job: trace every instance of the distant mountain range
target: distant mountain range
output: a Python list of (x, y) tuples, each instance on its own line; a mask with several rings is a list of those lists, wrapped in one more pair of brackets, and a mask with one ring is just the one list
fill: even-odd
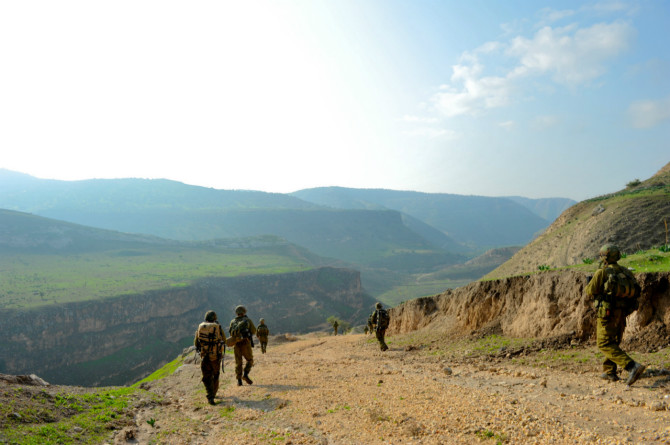
[(374, 295), (382, 293), (397, 284), (413, 280), (412, 275), (432, 273), (466, 261), (492, 248), (525, 245), (552, 222), (552, 218), (574, 202), (563, 198), (533, 199), (452, 195), (386, 190), (352, 189), (333, 187), (302, 190), (291, 194), (268, 193), (256, 191), (222, 190), (189, 185), (170, 180), (128, 179), (97, 179), (78, 181), (46, 180), (0, 168), (0, 208), (29, 213), (81, 225), (127, 233), (144, 234), (173, 240), (192, 241), (274, 235), (307, 249), (320, 257), (332, 259), (333, 264), (361, 269), (365, 287)]

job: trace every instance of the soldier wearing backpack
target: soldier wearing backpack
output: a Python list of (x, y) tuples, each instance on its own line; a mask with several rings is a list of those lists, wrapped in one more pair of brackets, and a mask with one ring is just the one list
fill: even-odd
[(390, 317), (387, 310), (383, 309), (382, 303), (376, 302), (376, 310), (371, 315), (370, 320), (375, 330), (376, 337), (379, 342), (381, 351), (385, 351), (389, 349), (385, 342), (385, 332), (389, 325)]
[(640, 286), (630, 270), (617, 264), (621, 256), (618, 248), (611, 244), (606, 244), (600, 250), (601, 266), (590, 281), (585, 289), (587, 294), (594, 298), (597, 315), (596, 333), (598, 347), (605, 357), (601, 378), (611, 381), (618, 381), (617, 365), (629, 372), (626, 385), (632, 385), (643, 373), (645, 366), (636, 362), (631, 358), (619, 347), (626, 325), (626, 317), (637, 309), (637, 301), (640, 291)]
[[(229, 328), (230, 338), (226, 340), (227, 345), (234, 347), (234, 354), (236, 365), (236, 376), (238, 386), (242, 386), (242, 379), (249, 385), (254, 383), (249, 377), (249, 373), (254, 364), (253, 355), (253, 335), (257, 334), (256, 328), (251, 320), (246, 315), (246, 308), (240, 305), (235, 308), (236, 317), (231, 322)], [(243, 358), (246, 362), (243, 369)]]
[(223, 344), (225, 337), (222, 329), (217, 320), (217, 314), (213, 311), (208, 311), (205, 316), (205, 321), (200, 324), (195, 334), (194, 345), (201, 358), (202, 381), (206, 389), (206, 396), (209, 404), (215, 405), (214, 399), (219, 387), (219, 372), (223, 355)]
[(269, 329), (265, 323), (264, 317), (259, 320), (259, 325), (257, 328), (257, 332), (256, 334), (261, 346), (261, 350), (263, 354), (265, 354), (268, 341)]

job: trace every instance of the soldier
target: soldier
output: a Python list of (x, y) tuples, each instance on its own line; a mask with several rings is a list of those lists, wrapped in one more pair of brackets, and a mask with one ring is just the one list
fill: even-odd
[(223, 356), (223, 342), (225, 338), (223, 331), (217, 320), (217, 316), (215, 312), (210, 310), (205, 314), (205, 321), (200, 324), (195, 334), (194, 345), (196, 349), (200, 354), (201, 358), (202, 381), (206, 389), (206, 396), (209, 404), (215, 405), (214, 399), (219, 387), (219, 379), (221, 363)]
[(385, 351), (389, 349), (385, 342), (385, 332), (388, 327), (390, 319), (388, 312), (384, 309), (381, 303), (377, 302), (375, 306), (376, 310), (372, 313), (370, 317), (370, 321), (375, 330), (377, 340), (379, 341), (381, 351)]
[(366, 336), (367, 336), (369, 332), (369, 328), (367, 324), (366, 325), (364, 329), (364, 332)]
[(585, 289), (587, 294), (595, 299), (595, 306), (597, 314), (596, 334), (598, 347), (605, 357), (601, 378), (613, 382), (619, 380), (617, 373), (617, 365), (629, 372), (626, 385), (632, 385), (643, 373), (645, 366), (636, 362), (631, 358), (619, 347), (625, 329), (627, 316), (637, 309), (637, 299), (640, 291), (640, 287), (631, 271), (617, 264), (620, 257), (620, 250), (612, 244), (606, 244), (600, 250), (601, 266), (596, 272)]
[[(249, 373), (253, 365), (253, 337), (256, 333), (256, 328), (253, 323), (246, 315), (246, 308), (240, 305), (235, 308), (236, 318), (230, 321), (229, 332), (232, 340), (231, 343), (234, 343), (234, 354), (236, 365), (236, 376), (238, 386), (242, 386), (242, 379), (249, 385), (254, 383), (249, 377)], [(243, 359), (246, 360), (243, 373)]]
[(339, 324), (337, 320), (336, 319), (333, 323), (334, 335), (336, 336), (338, 332), (338, 328)]
[(268, 341), (269, 329), (265, 323), (264, 317), (259, 320), (259, 325), (257, 329), (257, 337), (259, 340), (261, 346), (261, 350), (263, 354), (265, 354)]

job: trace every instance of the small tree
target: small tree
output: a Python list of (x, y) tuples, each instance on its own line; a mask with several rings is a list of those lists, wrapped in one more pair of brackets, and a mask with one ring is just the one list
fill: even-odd
[(641, 181), (638, 179), (636, 179), (632, 181), (627, 183), (626, 186), (628, 188), (636, 187), (637, 186), (641, 184)]

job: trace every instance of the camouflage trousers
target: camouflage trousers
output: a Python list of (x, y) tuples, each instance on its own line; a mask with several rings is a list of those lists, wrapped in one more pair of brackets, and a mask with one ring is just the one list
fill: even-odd
[[(248, 339), (244, 339), (236, 344), (234, 348), (234, 353), (236, 368), (235, 366), (236, 378), (238, 379), (242, 378), (243, 373), (247, 376), (254, 364), (253, 353), (251, 343)], [(246, 364), (243, 364), (243, 359), (246, 360)]]
[(202, 380), (205, 387), (208, 399), (212, 399), (216, 396), (219, 386), (219, 381), (221, 362), (222, 358), (209, 359), (207, 356), (203, 357), (201, 362)]
[(384, 351), (388, 350), (388, 346), (385, 342), (385, 330), (376, 330), (376, 337), (380, 345), (380, 350)]
[(264, 355), (266, 352), (266, 351), (268, 340), (267, 338), (259, 338), (259, 342), (261, 347), (261, 351)]
[(615, 374), (617, 370), (617, 366), (627, 370), (635, 362), (619, 347), (620, 343), (622, 339), (626, 324), (626, 316), (623, 309), (610, 309), (606, 312), (601, 310), (597, 320), (596, 332), (597, 334), (597, 345), (599, 349), (605, 357), (603, 364), (603, 371), (608, 374)]

